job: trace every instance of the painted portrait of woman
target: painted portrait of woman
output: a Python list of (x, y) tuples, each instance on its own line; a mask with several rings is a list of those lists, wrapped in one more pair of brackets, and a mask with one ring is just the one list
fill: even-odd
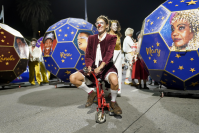
[(172, 45), (169, 49), (173, 51), (178, 50), (197, 50), (199, 47), (199, 15), (198, 10), (186, 10), (188, 11), (184, 11), (176, 12), (172, 13), (171, 18), (170, 16), (171, 32), (171, 37), (173, 41)]

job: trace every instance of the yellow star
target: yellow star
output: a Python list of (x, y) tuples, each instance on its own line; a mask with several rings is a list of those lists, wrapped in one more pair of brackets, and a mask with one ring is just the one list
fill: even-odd
[(172, 4), (171, 0), (169, 3), (168, 1), (168, 4)]
[(64, 40), (63, 38), (62, 40)]
[(69, 27), (66, 28), (69, 29)]
[(61, 60), (63, 64), (65, 61), (65, 60)]
[(60, 28), (59, 32), (63, 31), (61, 30)]
[(2, 53), (2, 58), (4, 56)]
[(192, 58), (189, 60), (193, 61), (195, 59)]
[(51, 28), (54, 29), (57, 27), (55, 26), (53, 27)]
[(173, 65), (174, 61), (172, 59), (170, 63), (172, 63)]
[(185, 2), (189, 4), (187, 5), (196, 4), (197, 1), (190, 0), (192, 1), (188, 2)]
[(57, 35), (60, 36), (60, 34)]
[(179, 2), (184, 2), (184, 0), (183, 0)]
[(191, 68), (190, 72), (191, 71), (192, 73), (197, 70), (193, 70), (196, 68)]
[(3, 37), (6, 38), (6, 36)]
[(167, 76), (167, 74), (164, 74), (164, 76)]
[(58, 68), (54, 67), (56, 71), (56, 69)]
[(71, 74), (71, 71), (68, 71), (68, 70), (64, 73)]
[(174, 57), (180, 58), (181, 57), (180, 54), (176, 54), (176, 56)]
[(152, 47), (153, 49), (153, 44)]
[(69, 80), (67, 77), (66, 80)]
[(85, 63), (82, 63), (82, 65), (85, 65)]
[(2, 42), (6, 41), (2, 39), (1, 42)]
[(46, 59), (45, 62), (47, 62)]
[(73, 30), (71, 33), (72, 34), (74, 34)]
[(81, 58), (81, 60), (84, 60), (84, 58)]
[(165, 84), (166, 86), (166, 82), (165, 82), (161, 80), (161, 82), (160, 80), (161, 84)]
[(65, 51), (66, 52), (67, 52), (66, 48)]
[(154, 30), (153, 28), (152, 31)]
[(149, 57), (149, 60), (151, 60), (151, 57)]
[(9, 44), (8, 42), (7, 44)]
[(79, 27), (78, 25), (77, 27)]
[(67, 37), (67, 34), (65, 34), (65, 37)]
[(53, 67), (53, 64), (52, 65)]
[(158, 74), (157, 77), (160, 77)]
[(82, 22), (82, 24), (87, 24), (84, 22)]
[(157, 47), (161, 44), (157, 42), (157, 44), (156, 42)]
[(156, 63), (157, 63), (157, 60), (154, 59), (153, 62)]
[(48, 64), (48, 67), (50, 67), (50, 64)]
[(151, 20), (149, 19), (146, 21), (149, 22)]
[(175, 83), (177, 82), (175, 80), (171, 80)]
[(164, 18), (166, 17), (162, 17), (162, 21)]
[(181, 70), (184, 69), (183, 66), (179, 66), (178, 70), (179, 69)]
[(72, 61), (72, 58), (71, 59)]
[(198, 81), (196, 82), (192, 82), (190, 86), (195, 86), (199, 84)]
[(174, 5), (177, 6), (179, 5)]
[(11, 51), (7, 52), (10, 53), (10, 52)]
[(6, 65), (9, 65), (9, 62), (6, 62)]
[(1, 32), (1, 34), (4, 34), (4, 32)]
[(159, 18), (160, 17), (156, 18), (159, 19)]
[(153, 23), (154, 22), (151, 22), (151, 26)]
[(175, 71), (176, 70), (171, 71), (174, 73)]

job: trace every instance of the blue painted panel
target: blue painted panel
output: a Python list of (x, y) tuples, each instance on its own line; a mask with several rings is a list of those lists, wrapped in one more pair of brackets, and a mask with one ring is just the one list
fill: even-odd
[(48, 28), (46, 32), (47, 32), (55, 30), (63, 25), (67, 23), (68, 19), (63, 19), (59, 21)]
[(72, 42), (66, 42), (64, 43), (57, 43), (57, 45), (52, 56), (57, 63), (60, 68), (74, 68), (80, 56), (80, 54), (77, 49)]
[[(189, 51), (187, 52), (171, 52), (166, 68), (166, 72), (167, 71), (183, 80), (185, 80), (199, 73), (199, 59), (198, 55), (196, 51)], [(177, 56), (180, 55), (180, 57)]]
[(62, 81), (67, 82), (71, 82), (69, 80), (69, 76), (73, 73), (77, 71), (76, 69), (60, 69), (57, 75), (57, 77), (59, 77)]
[(68, 22), (69, 24), (74, 26), (75, 27), (79, 29), (87, 29), (92, 30), (92, 24), (88, 22), (83, 19), (75, 18), (70, 18)]
[(192, 9), (197, 9), (199, 6), (199, 0), (194, 0), (192, 1), (197, 1), (195, 3), (197, 4), (192, 4), (188, 5), (190, 4), (186, 2), (191, 2), (192, 0), (169, 0), (162, 5), (164, 6), (170, 10), (171, 11), (178, 11)]
[(144, 34), (152, 33), (157, 32), (161, 29), (161, 27), (164, 23), (166, 19), (167, 19), (170, 14), (170, 12), (166, 9), (163, 7), (161, 6), (152, 13), (145, 19), (145, 23)]
[(140, 53), (142, 57), (148, 68), (149, 69), (159, 69), (164, 70), (165, 65), (169, 54), (169, 50), (164, 42), (158, 33), (156, 34), (144, 35), (143, 38), (142, 44), (141, 46)]
[(85, 67), (85, 55), (81, 55), (81, 58), (80, 58), (76, 67), (78, 70), (84, 69), (82, 68)]
[(98, 34), (98, 31), (96, 27), (94, 25), (92, 29), (92, 30), (94, 34)]
[(186, 89), (189, 90), (199, 90), (199, 74), (197, 74), (197, 75), (191, 78), (185, 82)]
[(46, 69), (56, 76), (57, 72), (59, 69), (57, 65), (52, 58), (53, 57), (43, 57), (45, 64)]

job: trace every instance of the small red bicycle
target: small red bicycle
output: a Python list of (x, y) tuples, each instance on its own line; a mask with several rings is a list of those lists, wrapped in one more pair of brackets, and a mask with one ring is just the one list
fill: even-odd
[[(97, 107), (97, 112), (95, 116), (95, 119), (97, 123), (101, 123), (100, 124), (105, 122), (106, 120), (105, 108), (107, 107), (109, 112), (109, 115), (114, 115), (112, 111), (111, 113), (110, 104), (105, 102), (107, 101), (106, 100), (104, 96), (104, 92), (102, 86), (102, 81), (101, 79), (97, 79), (95, 74), (92, 69), (91, 75), (92, 74), (95, 80), (97, 95), (98, 106)], [(84, 67), (83, 70), (86, 73), (88, 73), (88, 68), (86, 67)]]

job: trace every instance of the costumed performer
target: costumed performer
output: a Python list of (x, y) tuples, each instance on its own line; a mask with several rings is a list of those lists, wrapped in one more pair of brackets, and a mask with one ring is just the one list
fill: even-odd
[(76, 86), (78, 88), (82, 89), (88, 93), (88, 98), (85, 107), (88, 107), (92, 105), (96, 96), (96, 92), (93, 91), (93, 89), (86, 86), (92, 83), (95, 83), (94, 77), (90, 73), (93, 67), (95, 73), (97, 76), (97, 78), (101, 78), (102, 80), (107, 82), (110, 84), (111, 88), (111, 101), (110, 106), (113, 110), (114, 114), (118, 115), (122, 114), (122, 111), (116, 101), (118, 89), (118, 81), (117, 70), (112, 61), (113, 57), (114, 49), (116, 45), (116, 43), (117, 37), (109, 34), (107, 34), (106, 30), (109, 26), (107, 17), (106, 17), (102, 15), (97, 18), (97, 19), (95, 24), (99, 33), (94, 35), (89, 36), (88, 41), (88, 45), (86, 51), (85, 58), (85, 62), (87, 69), (88, 67), (89, 73), (85, 76), (83, 70), (78, 71), (70, 75), (70, 82)]

